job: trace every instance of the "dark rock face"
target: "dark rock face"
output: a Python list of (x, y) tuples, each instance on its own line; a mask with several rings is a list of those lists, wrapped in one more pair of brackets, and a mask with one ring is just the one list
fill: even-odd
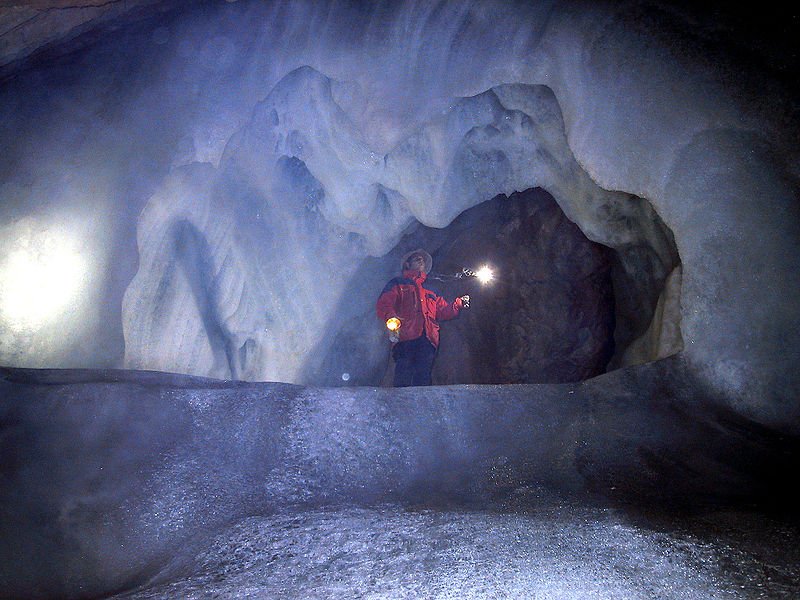
[(553, 383), (579, 381), (604, 372), (614, 349), (615, 308), (611, 271), (613, 251), (587, 239), (577, 226), (569, 221), (550, 194), (539, 188), (506, 197), (502, 196), (465, 212), (448, 228), (458, 231), (434, 256), (434, 270), (445, 273), (457, 272), (465, 265), (478, 267), (486, 262), (496, 269), (496, 278), (484, 286), (473, 279), (442, 284), (440, 291), (448, 300), (465, 292), (471, 295), (471, 309), (462, 313), (457, 320), (443, 325), (443, 336), (434, 376), (435, 383)]

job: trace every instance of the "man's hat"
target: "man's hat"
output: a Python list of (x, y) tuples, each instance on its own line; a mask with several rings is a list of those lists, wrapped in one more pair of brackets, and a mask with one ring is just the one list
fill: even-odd
[(405, 270), (408, 259), (412, 256), (416, 254), (420, 255), (424, 258), (425, 264), (425, 274), (429, 273), (432, 267), (432, 258), (429, 253), (422, 249), (418, 249), (408, 253), (404, 255), (401, 261), (401, 271)]

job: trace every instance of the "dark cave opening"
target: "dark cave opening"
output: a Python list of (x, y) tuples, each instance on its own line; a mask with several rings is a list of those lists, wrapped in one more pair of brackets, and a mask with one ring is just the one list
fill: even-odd
[[(585, 380), (622, 366), (655, 360), (675, 352), (653, 343), (666, 328), (679, 329), (675, 315), (664, 309), (665, 293), (675, 294), (680, 282), (667, 291), (668, 277), (676, 271), (675, 263), (664, 265), (655, 250), (644, 244), (614, 248), (589, 240), (579, 227), (567, 217), (552, 195), (542, 188), (532, 188), (506, 196), (502, 194), (465, 211), (444, 228), (430, 228), (415, 221), (392, 251), (380, 258), (365, 260), (350, 289), (357, 290), (334, 313), (341, 316), (330, 345), (317, 364), (308, 366), (306, 382), (318, 385), (392, 385), (393, 365), (387, 332), (375, 316), (374, 302), (386, 280), (398, 275), (400, 256), (415, 248), (426, 248), (434, 258), (433, 273), (446, 275), (487, 265), (494, 269), (497, 277), (486, 286), (471, 278), (443, 281), (430, 277), (425, 286), (450, 301), (463, 294), (471, 295), (471, 307), (455, 319), (441, 324), (441, 341), (433, 372), (433, 385), (470, 384), (563, 383)], [(655, 222), (672, 244), (671, 234), (661, 222)], [(630, 202), (647, 202), (633, 196)]]
[(500, 196), (464, 212), (448, 228), (448, 240), (433, 253), (435, 269), (445, 273), (456, 272), (462, 267), (489, 263), (497, 272), (496, 279), (484, 285), (472, 279), (451, 282), (432, 282), (428, 286), (449, 299), (468, 292), (473, 299), (470, 310), (463, 312), (459, 318), (442, 326), (442, 342), (434, 370), (434, 384), (491, 383), (558, 383), (584, 380), (604, 372), (614, 352), (615, 307), (612, 278), (613, 250), (588, 239), (575, 224), (569, 221), (552, 196), (540, 187), (508, 196)]

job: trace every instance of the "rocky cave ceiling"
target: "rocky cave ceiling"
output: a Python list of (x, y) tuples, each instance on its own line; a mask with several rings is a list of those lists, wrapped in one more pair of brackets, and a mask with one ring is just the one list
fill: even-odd
[[(743, 414), (791, 429), (798, 427), (798, 226), (797, 94), (790, 76), (798, 58), (786, 47), (793, 21), (769, 38), (755, 29), (768, 19), (703, 4), (692, 9), (683, 3), (487, 2), (239, 2), (0, 3), (0, 145), (0, 250), (3, 255), (0, 364), (36, 367), (125, 367), (248, 379), (315, 383), (360, 327), (366, 340), (352, 356), (380, 356), (381, 325), (364, 312), (408, 245), (426, 237), (420, 227), (442, 229), (482, 202), (540, 188), (546, 191), (587, 238), (614, 251), (618, 344), (612, 367), (679, 353), (684, 367)], [(41, 281), (27, 293), (18, 282), (22, 276)], [(336, 363), (332, 376), (354, 367)], [(754, 30), (740, 36), (747, 17)]]

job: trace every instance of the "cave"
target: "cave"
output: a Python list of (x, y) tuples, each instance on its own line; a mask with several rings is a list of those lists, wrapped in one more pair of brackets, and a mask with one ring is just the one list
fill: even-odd
[[(800, 595), (797, 510), (790, 484), (800, 450), (800, 209), (797, 14), (791, 7), (770, 11), (677, 0), (499, 2), (176, 0), (11, 0), (0, 9), (0, 598), (348, 597), (435, 598), (788, 598)], [(434, 264), (427, 286), (448, 299), (469, 293), (471, 307), (444, 324), (431, 387), (392, 388), (391, 343), (374, 301), (414, 248), (430, 251)], [(495, 272), (489, 284), (463, 274), (487, 265)]]
[(428, 284), (434, 291), (449, 299), (467, 291), (471, 296), (471, 307), (460, 318), (446, 325), (433, 379), (434, 385), (470, 384), (557, 383), (581, 381), (605, 372), (614, 352), (615, 306), (611, 274), (613, 254), (607, 247), (591, 242), (564, 215), (553, 198), (540, 189), (494, 199), (466, 211), (441, 231), (448, 234), (443, 244), (435, 249), (433, 258), (438, 270), (445, 273), (459, 273), (467, 263), (477, 270), (490, 258), (494, 277), (484, 284), (474, 279), (463, 278)]
[[(670, 232), (650, 209), (658, 241), (667, 251), (661, 257), (646, 240), (614, 249), (588, 239), (576, 224), (569, 220), (549, 192), (536, 188), (493, 198), (463, 212), (444, 228), (430, 228), (416, 222), (409, 226), (400, 241), (378, 264), (369, 263), (354, 277), (358, 281), (370, 279), (371, 274), (399, 270), (399, 256), (416, 247), (430, 248), (435, 268), (427, 287), (448, 300), (467, 292), (472, 296), (472, 307), (458, 319), (444, 326), (442, 345), (435, 363), (433, 381), (435, 385), (472, 384), (560, 383), (581, 381), (620, 367), (664, 358), (680, 351), (679, 310), (664, 304), (677, 298), (680, 266)], [(391, 385), (393, 369), (384, 330), (373, 322), (374, 296), (350, 297), (333, 312), (343, 318), (329, 333), (332, 342), (320, 365), (309, 361), (309, 381), (316, 385)], [(464, 270), (490, 264), (496, 275), (489, 285), (461, 276)], [(628, 202), (645, 207), (647, 202), (631, 196)]]

